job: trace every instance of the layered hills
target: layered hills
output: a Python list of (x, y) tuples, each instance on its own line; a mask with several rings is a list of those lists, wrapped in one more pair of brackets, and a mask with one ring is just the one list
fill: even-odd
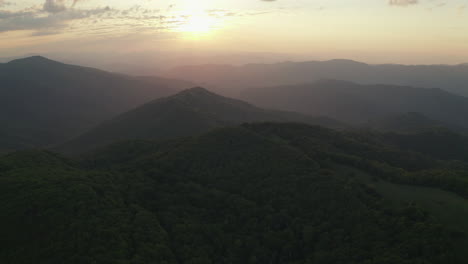
[(68, 152), (81, 152), (121, 140), (140, 139), (147, 139), (160, 140), (201, 134), (215, 128), (238, 125), (242, 123), (271, 121), (276, 122), (296, 122), (312, 124), (335, 128), (343, 128), (347, 125), (326, 117), (312, 117), (307, 115), (290, 112), (263, 109), (242, 101), (218, 95), (200, 87), (195, 87), (181, 92), (172, 96), (158, 99), (125, 113), (104, 123), (63, 145), (58, 149)]
[(0, 121), (3, 125), (0, 129), (0, 134), (5, 135), (9, 138), (7, 144), (0, 145), (0, 149), (19, 149), (31, 147), (42, 147), (62, 142), (87, 130), (105, 120), (139, 105), (159, 97), (166, 96), (191, 86), (188, 82), (155, 77), (151, 78), (134, 77), (102, 71), (96, 69), (65, 64), (47, 59), (39, 56), (35, 56), (0, 64)]

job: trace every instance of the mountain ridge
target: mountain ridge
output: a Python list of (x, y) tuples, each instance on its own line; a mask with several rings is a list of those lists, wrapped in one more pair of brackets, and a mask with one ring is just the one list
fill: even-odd
[(157, 99), (136, 108), (105, 122), (93, 129), (58, 147), (57, 150), (67, 153), (79, 153), (117, 141), (135, 139), (159, 140), (197, 135), (215, 128), (237, 125), (242, 123), (268, 121), (287, 122), (301, 122), (338, 128), (346, 126), (337, 121), (324, 117), (313, 117), (297, 113), (262, 109), (241, 100), (221, 96), (201, 87), (195, 87), (180, 92), (171, 96)]
[[(16, 60), (0, 65), (0, 121), (10, 125), (0, 128), (0, 133), (15, 135), (18, 141), (9, 143), (9, 149), (23, 148), (23, 146), (40, 147), (56, 144), (75, 136), (87, 130), (105, 120), (155, 98), (166, 96), (191, 86), (188, 82), (161, 78), (152, 78), (148, 80), (143, 80), (136, 77), (112, 73), (92, 68), (66, 64), (48, 59), (41, 56), (34, 56)], [(0, 149), (5, 149), (6, 147), (0, 144)]]
[(379, 119), (391, 115), (413, 112), (419, 112), (434, 120), (461, 127), (467, 127), (468, 105), (468, 98), (454, 94), (438, 88), (418, 88), (407, 86), (383, 85), (363, 85), (345, 81), (326, 80), (305, 84), (246, 89), (240, 97), (246, 101), (265, 108), (272, 108), (303, 113), (311, 115), (321, 114), (327, 116), (353, 124), (362, 124), (374, 119)]
[(41, 64), (51, 63), (56, 64), (66, 64), (61, 62), (49, 59), (49, 58), (40, 55), (36, 55), (34, 56), (26, 57), (12, 60), (6, 63), (7, 64), (32, 64), (30, 63)]
[(180, 78), (200, 83), (211, 88), (215, 88), (216, 92), (237, 97), (241, 89), (284, 85), (289, 85), (313, 82), (322, 79), (336, 79), (363, 84), (370, 84), (381, 83), (393, 85), (429, 88), (440, 88), (461, 95), (468, 96), (468, 69), (463, 65), (414, 65), (392, 64), (369, 64), (351, 60), (341, 59), (320, 61), (285, 62), (270, 64), (250, 64), (238, 66), (232, 65), (188, 65), (176, 67), (167, 71), (165, 76), (176, 76)]
[(365, 128), (373, 129), (384, 132), (411, 133), (423, 132), (428, 130), (444, 128), (457, 132), (464, 134), (467, 134), (468, 130), (460, 126), (448, 124), (447, 123), (429, 118), (423, 114), (418, 112), (409, 112), (405, 113), (386, 116), (379, 119), (371, 120), (364, 125)]

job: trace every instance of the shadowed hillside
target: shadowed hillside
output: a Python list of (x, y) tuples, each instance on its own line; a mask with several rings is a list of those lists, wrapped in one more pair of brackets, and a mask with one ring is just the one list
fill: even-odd
[[(450, 162), (399, 149), (379, 142), (372, 137), (298, 124), (274, 124), (268, 123), (218, 129), (199, 136), (165, 142), (133, 141), (116, 144), (86, 156), (84, 160), (69, 160), (51, 152), (37, 151), (19, 152), (0, 157), (0, 253), (0, 262), (5, 263), (189, 263), (271, 263), (280, 264), (307, 263), (330, 264), (395, 263), (460, 264), (466, 261), (466, 222), (458, 221), (468, 210), (465, 200), (446, 191), (452, 191), (468, 197), (467, 179)], [(448, 210), (442, 211), (429, 201), (438, 201)]]
[(339, 122), (325, 117), (312, 117), (301, 114), (261, 109), (242, 101), (220, 96), (202, 88), (198, 87), (183, 91), (170, 97), (158, 99), (121, 115), (99, 126), (58, 148), (66, 152), (80, 152), (121, 140), (136, 139), (165, 139), (200, 134), (214, 128), (234, 125), (249, 122), (269, 121), (286, 122), (300, 122), (336, 128), (342, 128), (346, 126)]
[(431, 119), (420, 113), (413, 112), (391, 115), (377, 119), (371, 120), (365, 124), (364, 123), (364, 128), (374, 129), (380, 131), (403, 133), (411, 133), (422, 132), (435, 129), (441, 128), (445, 128), (464, 134), (468, 133), (468, 129), (461, 126), (453, 125), (449, 124), (439, 121)]
[(314, 83), (308, 84), (248, 89), (243, 93), (242, 98), (259, 106), (299, 112), (314, 115), (320, 114), (348, 122), (360, 124), (373, 120), (410, 112), (418, 112), (433, 120), (444, 123), (450, 126), (456, 126), (462, 128), (468, 128), (468, 98), (449, 93), (439, 89), (431, 89), (386, 85), (361, 85), (343, 81), (323, 80)]
[(63, 141), (77, 135), (103, 121), (125, 111), (156, 98), (169, 95), (179, 90), (190, 87), (189, 83), (161, 78), (138, 78), (110, 73), (94, 69), (64, 64), (41, 57), (36, 56), (0, 64), (0, 121), (5, 125), (0, 128), (0, 134), (11, 135), (8, 145), (0, 143), (0, 149), (16, 149), (39, 146), (45, 146)]

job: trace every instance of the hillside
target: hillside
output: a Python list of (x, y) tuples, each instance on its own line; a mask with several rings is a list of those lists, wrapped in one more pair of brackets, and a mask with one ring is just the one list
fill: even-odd
[(441, 127), (410, 133), (388, 133), (384, 134), (385, 141), (403, 149), (407, 149), (427, 154), (438, 158), (445, 159), (461, 160), (468, 161), (468, 137), (465, 135), (457, 133), (445, 128)]
[(178, 67), (169, 71), (165, 74), (171, 77), (194, 81), (218, 92), (234, 96), (247, 87), (263, 87), (309, 83), (324, 79), (335, 79), (354, 82), (361, 84), (383, 84), (431, 88), (440, 88), (453, 93), (468, 96), (468, 67), (464, 65), (408, 65), (388, 64), (374, 65), (348, 60), (337, 59), (328, 61), (287, 62), (272, 64), (249, 64), (241, 66), (223, 65), (193, 65)]
[(468, 98), (449, 93), (439, 89), (416, 88), (404, 86), (380, 85), (361, 85), (343, 81), (324, 80), (309, 84), (247, 89), (242, 95), (243, 99), (259, 106), (303, 113), (313, 115), (323, 115), (355, 124), (361, 124), (373, 120), (385, 118), (389, 116), (413, 112), (421, 113), (428, 118), (451, 126), (455, 126), (466, 129), (468, 122)]
[[(89, 155), (83, 160), (69, 160), (50, 152), (34, 151), (13, 153), (0, 158), (0, 262), (5, 263), (164, 263), (313, 263), (324, 264), (347, 263), (351, 264), (372, 263), (440, 263), (462, 264), (466, 259), (466, 222), (459, 221), (467, 211), (466, 200), (446, 191), (454, 191), (467, 198), (468, 192), (466, 176), (461, 176), (451, 163), (379, 143), (375, 138), (298, 124), (248, 124), (238, 127), (217, 129), (203, 135), (168, 142), (133, 141), (116, 144)], [(437, 206), (439, 202), (448, 210), (441, 212)]]
[(105, 120), (139, 105), (159, 97), (170, 95), (179, 90), (191, 87), (187, 82), (154, 77), (150, 78), (131, 77), (102, 71), (95, 69), (69, 65), (50, 60), (43, 57), (36, 56), (12, 61), (4, 64), (0, 64), (0, 122), (5, 125), (0, 128), (0, 134), (14, 135), (8, 146), (4, 144), (0, 145), (0, 149), (19, 149), (27, 147), (42, 147), (64, 141), (85, 131)]
[(138, 139), (155, 139), (159, 140), (200, 134), (215, 128), (229, 126), (249, 122), (269, 121), (286, 122), (300, 122), (336, 128), (346, 127), (339, 122), (325, 117), (313, 117), (295, 113), (261, 109), (242, 101), (220, 96), (200, 87), (189, 89), (169, 97), (158, 99), (132, 110), (104, 123), (58, 148), (58, 150), (74, 153), (81, 152), (121, 140)]
[(452, 125), (439, 121), (431, 119), (420, 113), (414, 112), (409, 112), (407, 113), (403, 113), (391, 115), (382, 118), (371, 120), (363, 125), (363, 127), (369, 129), (373, 129), (384, 132), (407, 133), (416, 133), (431, 130), (443, 128), (450, 129), (450, 130), (464, 134), (468, 133), (467, 129), (460, 126)]

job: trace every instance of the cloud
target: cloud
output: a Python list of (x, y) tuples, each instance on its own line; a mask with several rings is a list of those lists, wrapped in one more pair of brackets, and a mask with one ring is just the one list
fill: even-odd
[(75, 7), (77, 3), (82, 1), (84, 0), (73, 0), (72, 8), (73, 7)]
[[(145, 8), (145, 5), (135, 5), (125, 9), (116, 9), (107, 7), (101, 8), (81, 9), (73, 5), (87, 0), (43, 0), (42, 5), (38, 6), (37, 5), (21, 10), (0, 10), (0, 33), (11, 31), (31, 31), (31, 36), (42, 36), (60, 34), (64, 33), (82, 36), (83, 35), (95, 36), (99, 35), (113, 36), (125, 34), (131, 32), (152, 33), (163, 34), (169, 32), (173, 32), (188, 21), (190, 15), (182, 11), (172, 10), (165, 10), (150, 8)], [(278, 11), (277, 9), (267, 10), (242, 10), (220, 9), (209, 9), (204, 11), (205, 15), (212, 17), (215, 21), (237, 17), (256, 16)], [(0, 0), (2, 2), (11, 0)]]
[(57, 13), (65, 11), (67, 9), (64, 3), (64, 0), (46, 0), (43, 6), (43, 10), (46, 12), (53, 13)]
[(61, 33), (58, 31), (49, 31), (45, 30), (43, 31), (36, 31), (31, 34), (31, 36), (42, 36), (55, 35)]
[(389, 4), (393, 6), (408, 6), (418, 4), (419, 1), (417, 0), (389, 0)]
[(5, 0), (0, 0), (0, 7), (3, 7), (13, 5), (13, 3), (12, 2), (8, 2)]
[(462, 15), (463, 14), (467, 7), (467, 5), (462, 5), (457, 8), (459, 16), (460, 15)]
[(44, 10), (33, 10), (12, 12), (6, 11), (0, 11), (0, 32), (20, 30), (26, 30), (54, 32), (55, 30), (65, 28), (68, 22), (99, 16), (112, 10), (108, 7), (104, 8), (86, 10), (68, 9), (57, 12), (52, 12)]
[[(61, 12), (67, 10), (65, 3), (68, 0), (45, 0), (45, 2), (43, 6), (43, 10), (46, 12), (52, 13), (56, 13)], [(73, 1), (70, 7), (73, 8), (75, 7), (77, 3), (82, 1), (84, 0), (73, 0)]]

